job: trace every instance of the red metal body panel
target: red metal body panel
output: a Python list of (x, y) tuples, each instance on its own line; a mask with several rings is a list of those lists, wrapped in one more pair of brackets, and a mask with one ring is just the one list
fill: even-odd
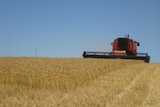
[[(139, 42), (137, 42), (133, 40), (128, 38), (128, 43), (127, 50), (126, 51), (135, 55), (137, 54), (137, 46), (139, 46)], [(113, 51), (119, 50), (118, 41), (118, 37), (117, 40), (116, 38), (112, 44), (113, 48), (113, 50), (111, 51), (115, 52)], [(123, 50), (122, 49), (122, 51), (123, 51)]]
[(129, 40), (129, 44), (128, 48), (129, 52), (132, 52), (133, 50), (133, 44), (132, 40)]
[(116, 38), (112, 44), (113, 48), (113, 51), (118, 50), (118, 40)]

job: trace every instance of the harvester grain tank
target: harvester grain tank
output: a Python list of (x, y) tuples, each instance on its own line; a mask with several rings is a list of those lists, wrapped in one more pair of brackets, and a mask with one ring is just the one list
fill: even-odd
[(111, 42), (112, 48), (112, 52), (100, 52), (84, 51), (83, 53), (83, 57), (86, 58), (97, 58), (112, 59), (118, 59), (116, 58), (123, 59), (130, 59), (139, 60), (143, 60), (148, 63), (150, 62), (150, 56), (146, 53), (137, 53), (137, 46), (140, 46), (140, 43), (134, 40), (129, 38), (129, 35), (127, 35), (124, 37), (116, 38), (113, 42), (112, 44)]

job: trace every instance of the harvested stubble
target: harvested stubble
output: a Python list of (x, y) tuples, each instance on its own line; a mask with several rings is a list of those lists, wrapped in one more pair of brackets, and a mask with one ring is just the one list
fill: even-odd
[[(20, 106), (18, 107), (26, 106), (30, 107), (33, 106), (51, 106), (59, 107), (69, 106), (67, 107), (75, 106), (73, 107), (82, 106), (103, 107), (120, 106), (124, 107), (125, 106), (135, 107), (136, 106), (143, 106), (145, 107), (147, 103), (151, 105), (150, 101), (147, 96), (152, 96), (151, 99), (156, 99), (160, 97), (155, 97), (147, 93), (153, 93), (150, 87), (151, 81), (159, 69), (158, 64), (148, 65), (150, 64), (144, 64), (143, 61), (121, 60), (115, 60), (93, 59), (69, 58), (0, 58), (0, 102), (1, 106)], [(151, 72), (152, 69), (155, 70), (155, 74)]]

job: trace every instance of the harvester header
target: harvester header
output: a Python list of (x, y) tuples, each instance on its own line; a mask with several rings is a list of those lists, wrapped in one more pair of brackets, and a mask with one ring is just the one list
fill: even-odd
[(112, 52), (100, 52), (84, 51), (83, 53), (83, 57), (86, 58), (98, 58), (113, 59), (119, 58), (120, 59), (130, 59), (139, 60), (143, 60), (148, 63), (150, 62), (150, 55), (149, 57), (147, 53), (137, 53), (137, 47), (140, 46), (140, 43), (134, 40), (129, 38), (129, 35), (124, 36), (126, 37), (122, 37), (114, 39), (113, 43), (111, 43), (112, 47)]

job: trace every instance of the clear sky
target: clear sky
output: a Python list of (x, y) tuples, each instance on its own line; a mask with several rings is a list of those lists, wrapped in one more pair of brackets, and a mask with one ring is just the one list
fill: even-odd
[(160, 0), (0, 0), (0, 56), (35, 56), (36, 50), (38, 56), (47, 57), (81, 57), (84, 50), (89, 51), (112, 51), (111, 43), (115, 38), (120, 37), (124, 37), (125, 34), (130, 34), (130, 37), (140, 42), (140, 46), (137, 51), (147, 53), (151, 56), (151, 62), (160, 62)]

